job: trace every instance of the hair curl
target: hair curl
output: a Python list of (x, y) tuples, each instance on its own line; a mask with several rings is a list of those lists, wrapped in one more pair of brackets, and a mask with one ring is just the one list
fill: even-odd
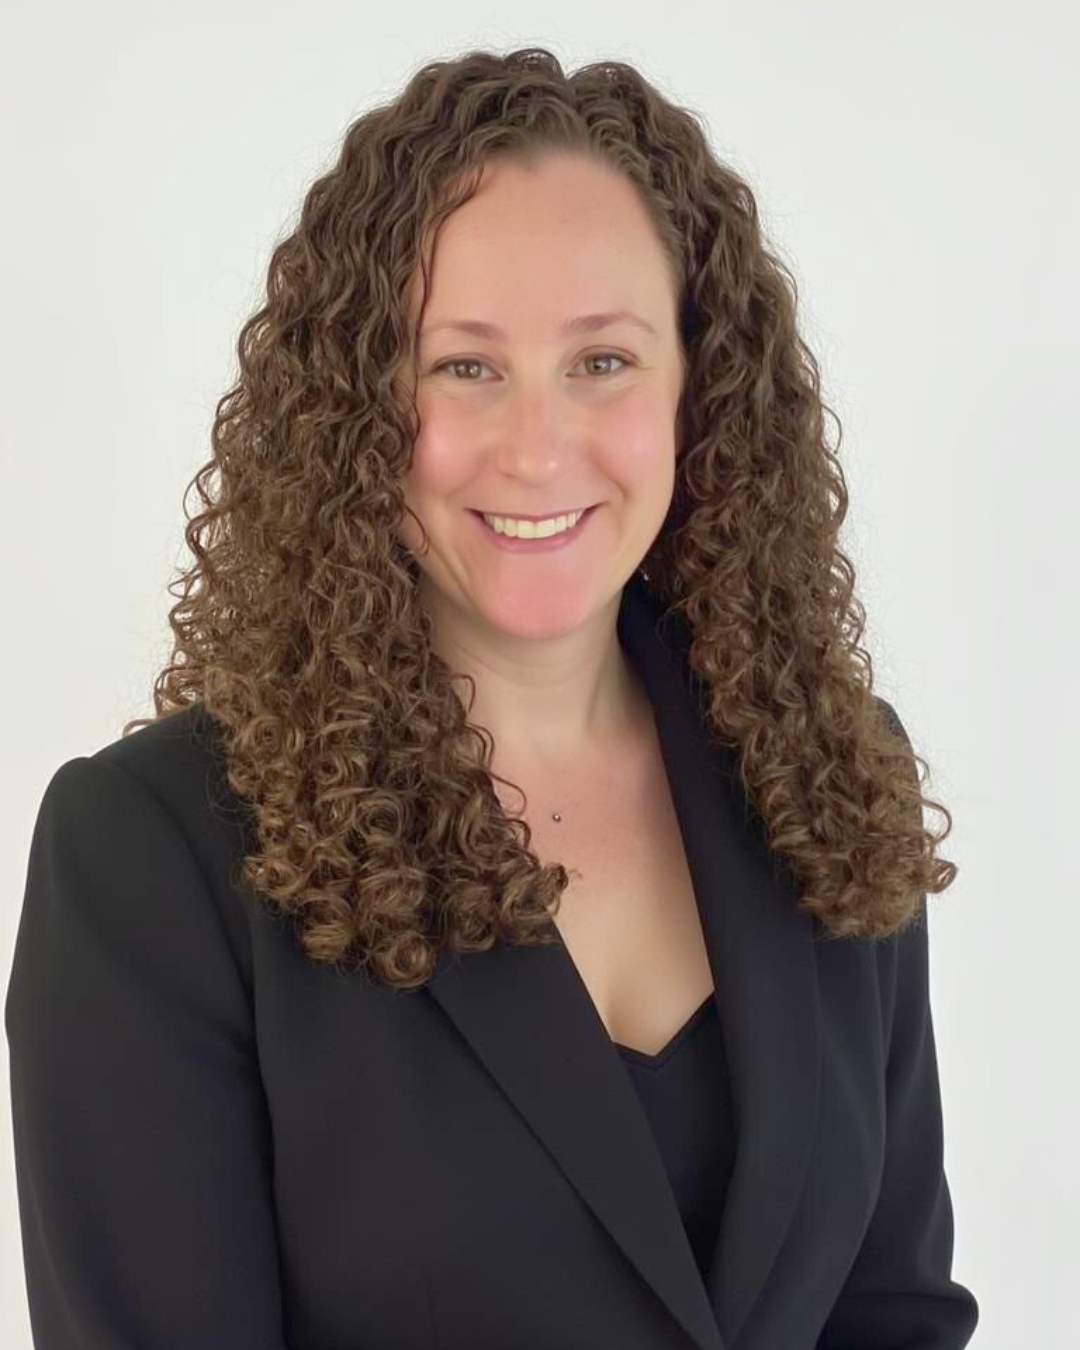
[[(888, 705), (874, 696), (853, 567), (836, 544), (849, 499), (838, 460), (824, 439), (825, 413), (817, 363), (796, 330), (796, 284), (786, 266), (766, 248), (751, 188), (713, 156), (695, 113), (668, 102), (628, 64), (605, 60), (567, 74), (546, 48), (502, 54), (481, 50), (419, 68), (396, 101), (363, 114), (346, 132), (337, 163), (309, 189), (296, 228), (273, 249), (264, 304), (240, 330), (238, 383), (217, 403), (210, 459), (193, 478), (204, 508), (184, 530), (196, 563), (170, 586), (173, 654), (153, 686), (155, 716), (125, 723), (123, 735), (200, 703), (219, 728), (231, 787), (251, 805), (259, 850), (244, 859), (244, 877), (266, 900), (294, 918), (307, 955), (317, 962), (358, 964), (386, 985), (415, 989), (431, 974), (438, 946), (485, 951), (497, 941), (554, 942), (550, 919), (570, 878), (562, 864), (540, 865), (526, 820), (506, 816), (492, 786), (489, 732), (469, 724), (450, 669), (430, 648), (430, 625), (417, 597), (418, 566), (395, 536), (418, 414), (403, 377), (416, 359), (416, 327), (407, 310), (411, 277), (427, 268), (437, 224), (474, 192), (485, 161), (498, 154), (529, 163), (549, 153), (581, 153), (618, 168), (639, 190), (678, 282), (685, 377), (675, 489), (666, 521), (644, 562), (652, 595), (683, 613), (692, 635), (689, 662), (705, 683), (709, 721), (738, 752), (743, 789), (799, 883), (801, 904), (835, 937), (885, 937), (913, 920), (927, 893), (946, 889), (958, 869), (933, 853), (952, 828), (949, 810), (922, 796), (912, 745)], [(923, 828), (924, 804), (946, 817), (940, 836)]]

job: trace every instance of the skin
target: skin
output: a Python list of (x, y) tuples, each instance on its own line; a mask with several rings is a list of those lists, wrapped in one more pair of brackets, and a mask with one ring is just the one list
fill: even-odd
[[(617, 639), (616, 622), (621, 593), (661, 528), (673, 494), (677, 453), (677, 409), (685, 378), (674, 285), (665, 255), (633, 187), (617, 171), (562, 153), (531, 170), (512, 163), (487, 164), (479, 192), (446, 220), (436, 240), (416, 373), (421, 429), (404, 483), (405, 502), (427, 530), (427, 551), (416, 522), (406, 513), (399, 536), (421, 566), (420, 600), (431, 617), (433, 648), (456, 670), (469, 673), (477, 684), (469, 719), (490, 729), (503, 755), (549, 775), (603, 760), (651, 711)], [(554, 552), (518, 555), (500, 550), (468, 508), (507, 514), (544, 515), (600, 503), (577, 542)], [(581, 313), (629, 309), (654, 327), (654, 336), (623, 321), (594, 332), (560, 335), (561, 322)], [(430, 328), (449, 319), (482, 319), (504, 330), (500, 339)], [(412, 288), (416, 315), (422, 278)]]

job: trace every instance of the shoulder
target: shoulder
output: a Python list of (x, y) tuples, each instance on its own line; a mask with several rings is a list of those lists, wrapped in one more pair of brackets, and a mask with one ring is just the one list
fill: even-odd
[(67, 759), (53, 772), (38, 806), (30, 843), (23, 900), (4, 1010), (9, 1035), (34, 1038), (68, 1007), (78, 1006), (90, 1025), (94, 1016), (129, 1017), (136, 1008), (141, 1016), (181, 1017), (198, 1007), (207, 1020), (243, 1039), (250, 1036), (252, 973), (251, 916), (234, 881), (238, 835), (213, 814), (205, 784), (212, 779), (212, 758), (187, 714), (146, 727), (91, 754)]
[(82, 913), (96, 912), (101, 923), (124, 924), (151, 937), (184, 931), (201, 922), (220, 933), (223, 925), (235, 960), (244, 967), (249, 963), (251, 913), (238, 888), (237, 869), (248, 845), (246, 804), (229, 789), (218, 744), (220, 729), (199, 705), (143, 727), (88, 754), (66, 760), (54, 771), (39, 805), (31, 848), (38, 883), (49, 877), (48, 889), (65, 877)]
[(892, 704), (883, 697), (875, 694), (874, 698), (877, 706), (889, 728), (903, 739), (910, 749), (911, 741), (902, 721)]
[(118, 738), (94, 751), (88, 758), (99, 764), (112, 766), (135, 778), (147, 789), (167, 799), (188, 781), (205, 780), (210, 774), (219, 774), (224, 767), (220, 749), (220, 729), (201, 704), (197, 703)]
[(226, 759), (221, 744), (221, 728), (199, 702), (102, 746), (85, 759), (95, 771), (123, 775), (163, 809), (191, 841), (199, 840), (223, 826), (235, 830), (251, 821), (247, 804), (228, 787)]

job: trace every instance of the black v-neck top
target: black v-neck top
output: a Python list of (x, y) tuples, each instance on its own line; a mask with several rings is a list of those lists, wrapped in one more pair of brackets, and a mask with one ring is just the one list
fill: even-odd
[(614, 1043), (649, 1118), (698, 1267), (705, 1280), (715, 1245), (724, 1198), (734, 1158), (734, 1135), (729, 1084), (722, 1035), (712, 993), (658, 1054), (651, 1055)]

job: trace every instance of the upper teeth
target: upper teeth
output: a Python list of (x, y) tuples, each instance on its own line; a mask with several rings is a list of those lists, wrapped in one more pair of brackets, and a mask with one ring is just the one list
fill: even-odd
[(521, 538), (537, 538), (551, 536), (573, 527), (585, 512), (579, 511), (571, 514), (547, 518), (539, 521), (533, 521), (510, 517), (503, 517), (483, 513), (484, 520), (497, 532)]

